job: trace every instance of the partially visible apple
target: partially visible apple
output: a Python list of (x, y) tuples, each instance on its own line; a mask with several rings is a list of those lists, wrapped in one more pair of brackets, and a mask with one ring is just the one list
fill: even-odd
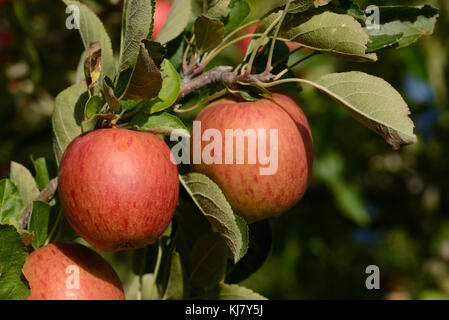
[(171, 151), (163, 140), (154, 134), (122, 129), (99, 129), (78, 137), (71, 142), (63, 154), (59, 169), (59, 196), (64, 213), (74, 230), (89, 243), (99, 250), (112, 251), (144, 247), (154, 242), (166, 229), (172, 218), (177, 204), (179, 185), (177, 166), (171, 161)]
[[(242, 57), (245, 57), (248, 48), (253, 38), (252, 37), (248, 37), (238, 42), (237, 45)], [(241, 34), (241, 36), (253, 33), (256, 31), (257, 27), (257, 23), (255, 23), (244, 29), (246, 30), (244, 30)], [(291, 51), (295, 50), (300, 47), (300, 45), (290, 42), (285, 42), (285, 43), (290, 50)]]
[[(232, 98), (227, 98), (216, 101), (202, 110), (195, 120), (201, 122), (201, 137), (208, 128), (220, 133), (222, 137), (221, 148), (221, 161), (207, 162), (202, 158), (201, 163), (193, 164), (193, 169), (208, 176), (218, 184), (237, 213), (249, 223), (280, 215), (295, 204), (301, 199), (307, 188), (312, 169), (313, 159), (313, 148), (312, 137), (308, 122), (300, 107), (290, 97), (273, 92), (272, 99), (265, 98), (254, 102), (240, 102)], [(248, 149), (250, 149), (248, 135), (244, 136), (247, 130), (254, 132), (255, 140), (254, 147), (257, 152), (255, 163), (249, 163)], [(235, 136), (240, 128), (240, 139), (243, 139), (244, 163), (239, 164), (236, 159), (237, 149), (236, 145), (238, 140)], [(231, 132), (235, 135), (228, 140), (233, 142), (232, 157), (230, 162), (226, 163), (227, 144), (226, 139), (227, 132)], [(205, 149), (214, 141), (207, 141), (201, 140), (201, 153), (204, 158), (204, 153), (211, 149)], [(258, 156), (262, 146), (265, 150), (261, 154), (272, 157), (273, 164)], [(269, 174), (261, 174), (261, 168), (266, 168), (272, 165), (275, 170)], [(259, 129), (264, 135), (259, 134)]]
[(156, 4), (154, 16), (154, 24), (152, 38), (154, 41), (161, 30), (169, 14), (171, 7), (172, 3), (170, 1), (164, 0), (156, 0)]
[(27, 257), (23, 270), (24, 274), (30, 285), (31, 293), (28, 300), (121, 300), (125, 299), (121, 281), (111, 266), (96, 252), (82, 245), (74, 243), (52, 243), (36, 250)]

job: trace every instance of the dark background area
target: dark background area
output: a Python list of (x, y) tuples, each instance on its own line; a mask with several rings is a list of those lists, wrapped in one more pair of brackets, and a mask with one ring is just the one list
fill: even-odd
[[(357, 123), (337, 103), (307, 86), (295, 97), (307, 116), (313, 132), (315, 152), (314, 172), (309, 189), (298, 205), (279, 218), (270, 221), (273, 234), (273, 247), (264, 265), (243, 284), (272, 299), (358, 298), (363, 299), (406, 299), (449, 298), (449, 140), (448, 86), (449, 82), (449, 1), (360, 1), (366, 4), (418, 4), (429, 3), (442, 9), (434, 36), (424, 38), (408, 48), (381, 51), (377, 63), (352, 63), (323, 55), (310, 59), (295, 70), (299, 76), (313, 80), (326, 73), (357, 70), (381, 77), (393, 85), (409, 104), (419, 140), (417, 144), (394, 151), (378, 136)], [(77, 66), (83, 48), (77, 31), (65, 29), (65, 7), (60, 1), (48, 0), (0, 0), (0, 178), (8, 177), (11, 159), (32, 168), (29, 156), (53, 159), (50, 117), (55, 96), (74, 81)], [(99, 15), (111, 37), (115, 52), (119, 50), (121, 14), (121, 1), (84, 1)], [(378, 265), (381, 276), (381, 290), (367, 290), (365, 285), (367, 265)], [(123, 278), (123, 257), (127, 254), (109, 257)], [(228, 50), (227, 63), (238, 63), (238, 49)], [(262, 1), (252, 1), (256, 11)], [(299, 59), (299, 54), (290, 59)]]

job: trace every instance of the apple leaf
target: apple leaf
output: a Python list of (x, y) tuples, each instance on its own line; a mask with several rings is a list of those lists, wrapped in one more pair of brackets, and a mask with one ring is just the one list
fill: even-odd
[(162, 87), (162, 77), (160, 72), (146, 46), (146, 42), (141, 40), (139, 54), (137, 60), (122, 98), (134, 100), (142, 100), (149, 102), (158, 95)]
[(11, 180), (7, 179), (2, 179), (0, 182), (0, 224), (7, 224), (12, 225), (18, 227), (18, 221), (20, 218), (25, 207), (23, 201), (17, 188)]
[(329, 74), (321, 78), (317, 82), (304, 81), (314, 86), (318, 89), (327, 94), (342, 105), (355, 119), (365, 126), (382, 136), (394, 149), (398, 149), (402, 145), (412, 144), (417, 142), (417, 138), (413, 132), (414, 126), (412, 121), (409, 117), (410, 112), (406, 103), (399, 93), (388, 83), (384, 80), (380, 78), (360, 72), (346, 72)]
[(367, 52), (374, 52), (394, 45), (398, 43), (398, 42), (403, 36), (403, 34), (399, 33), (401, 34), (397, 34), (387, 35), (388, 34), (380, 35), (371, 35), (370, 37), (370, 41), (367, 46)]
[(265, 297), (247, 288), (234, 284), (229, 284), (221, 283), (220, 286), (218, 299), (221, 300), (268, 300)]
[(22, 273), (22, 269), (28, 255), (28, 254), (19, 234), (13, 226), (0, 225), (0, 294), (0, 300), (24, 300), (28, 298), (30, 291), (26, 280)]
[(250, 8), (248, 4), (245, 0), (232, 0), (229, 6), (230, 10), (228, 15), (226, 16), (225, 23), (225, 32), (228, 33), (234, 30), (241, 25), (242, 25), (245, 20), (250, 13)]
[[(106, 76), (103, 83), (104, 97), (105, 99), (112, 111), (116, 112), (120, 111), (120, 102), (117, 98), (116, 95), (112, 81), (107, 77)], [(100, 108), (101, 109), (102, 105)]]
[(226, 270), (226, 264), (228, 256), (228, 249), (226, 244), (222, 237), (217, 233), (212, 232), (204, 236), (197, 241), (192, 250), (190, 258), (190, 280), (193, 286), (205, 288), (208, 288), (218, 284), (220, 280), (224, 277)]
[(41, 191), (47, 186), (50, 181), (50, 177), (45, 157), (41, 157), (37, 159), (31, 158), (36, 174), (35, 179), (39, 189)]
[(218, 19), (208, 17), (204, 15), (200, 15), (195, 22), (194, 29), (195, 39), (198, 50), (202, 53), (208, 52), (220, 45), (224, 38), (225, 30), (224, 24)]
[(180, 176), (180, 181), (197, 206), (209, 221), (225, 240), (233, 255), (235, 262), (239, 261), (247, 252), (249, 238), (247, 225), (243, 219), (235, 214), (219, 187), (213, 181), (203, 174), (197, 173), (190, 173)]
[(183, 134), (181, 135), (185, 137), (190, 137), (190, 134), (188, 130), (180, 119), (174, 115), (164, 112), (160, 114), (156, 115), (150, 115), (146, 114), (143, 110), (141, 110), (132, 118), (131, 123), (134, 126), (138, 126), (139, 128), (152, 133), (166, 135), (170, 135), (175, 130), (182, 130)]
[(219, 19), (229, 13), (229, 7), (231, 3), (232, 0), (218, 0), (216, 1), (208, 1), (212, 3), (210, 3), (208, 8), (207, 9), (206, 16), (217, 19)]
[(22, 165), (16, 162), (11, 161), (10, 170), (10, 178), (12, 182), (17, 188), (23, 201), (25, 207), (32, 203), (32, 201), (40, 194), (38, 187), (34, 178), (28, 169)]
[(86, 82), (89, 87), (97, 82), (101, 75), (101, 50), (99, 42), (95, 42), (90, 45), (84, 57), (84, 74)]
[(162, 83), (162, 87), (156, 99), (152, 102), (148, 106), (150, 113), (154, 113), (159, 112), (168, 108), (174, 104), (177, 100), (181, 89), (181, 83), (179, 75), (169, 60), (165, 59), (162, 63), (161, 71), (163, 80)]
[(183, 270), (180, 255), (175, 251), (173, 251), (171, 259), (170, 268), (167, 285), (164, 293), (162, 299), (165, 300), (180, 300), (184, 298), (184, 287)]
[(294, 13), (294, 14), (302, 12), (322, 6), (327, 4), (332, 0), (295, 0), (290, 3), (288, 11), (290, 13)]
[(99, 42), (101, 49), (101, 78), (107, 77), (113, 78), (115, 73), (113, 50), (112, 49), (111, 41), (101, 21), (85, 4), (78, 2), (80, 1), (63, 0), (67, 6), (74, 5), (78, 7), (80, 12), (79, 23), (79, 30), (85, 49), (88, 50), (92, 43)]
[(124, 0), (122, 19), (121, 42), (119, 65), (119, 72), (134, 65), (139, 54), (141, 38), (146, 38), (150, 31), (152, 23), (152, 0)]
[(104, 103), (102, 99), (98, 96), (91, 96), (87, 102), (85, 108), (85, 116), (87, 119), (91, 119), (92, 118), (99, 113)]
[(43, 245), (44, 245), (48, 235), (48, 228), (50, 220), (50, 210), (51, 208), (49, 204), (44, 202), (38, 201), (34, 201), (31, 215), (29, 225), (29, 231), (33, 233), (33, 242), (32, 244), (35, 249), (37, 249)]
[(53, 148), (56, 161), (58, 165), (64, 151), (72, 140), (82, 133), (81, 124), (84, 118), (84, 107), (88, 98), (86, 84), (83, 82), (71, 86), (60, 93), (55, 100), (55, 106), (52, 118), (53, 140)]
[[(282, 40), (296, 43), (308, 48), (340, 57), (345, 59), (358, 61), (377, 61), (377, 54), (366, 54), (366, 48), (369, 38), (368, 34), (365, 32), (359, 22), (349, 15), (336, 13), (319, 9), (315, 9), (303, 13), (293, 14), (287, 14), (279, 33), (278, 38)], [(255, 32), (262, 32), (282, 14), (282, 10), (271, 14), (262, 20)], [(273, 35), (273, 30), (270, 35)]]
[(170, 12), (163, 26), (156, 39), (160, 43), (164, 44), (178, 37), (184, 30), (188, 24), (191, 16), (192, 8), (191, 1), (179, 0), (175, 0), (172, 4)]
[(408, 46), (417, 41), (420, 37), (432, 34), (439, 15), (439, 10), (429, 5), (415, 7), (399, 6), (391, 6), (379, 7), (379, 12), (381, 19), (381, 24), (376, 28), (365, 28), (371, 40), (368, 44), (368, 51), (371, 52), (393, 45), (399, 48)]

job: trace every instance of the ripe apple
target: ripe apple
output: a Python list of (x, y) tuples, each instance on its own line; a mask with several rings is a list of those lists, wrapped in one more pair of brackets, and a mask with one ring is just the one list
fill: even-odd
[(144, 247), (154, 242), (168, 226), (172, 218), (177, 204), (179, 185), (177, 166), (170, 160), (171, 152), (163, 140), (155, 135), (123, 129), (99, 129), (78, 137), (69, 144), (62, 157), (59, 170), (59, 196), (64, 213), (74, 230), (83, 238), (99, 250), (112, 251)]
[(36, 250), (28, 256), (23, 269), (24, 274), (30, 285), (31, 293), (28, 299), (31, 300), (122, 300), (125, 298), (121, 282), (119, 278), (111, 266), (96, 252), (82, 245), (74, 243), (52, 243)]
[(152, 40), (155, 40), (157, 36), (161, 30), (169, 14), (171, 7), (172, 3), (166, 0), (156, 0), (156, 4), (154, 16), (154, 25), (153, 29)]
[[(202, 135), (208, 129), (218, 130), (224, 138), (227, 134), (226, 131), (234, 130), (234, 136), (228, 141), (233, 141), (232, 161), (222, 160), (220, 165), (217, 161), (211, 163), (203, 160), (205, 147), (213, 142), (206, 142), (202, 139), (200, 148), (203, 158), (201, 162), (192, 165), (194, 170), (208, 176), (218, 184), (233, 207), (248, 223), (279, 215), (298, 202), (306, 191), (313, 164), (313, 148), (312, 137), (308, 122), (300, 107), (290, 97), (273, 92), (272, 99), (265, 98), (254, 102), (239, 102), (232, 98), (227, 98), (216, 101), (201, 111), (196, 120), (200, 122)], [(256, 138), (257, 154), (263, 145), (267, 153), (274, 151), (277, 162), (277, 169), (271, 174), (261, 174), (261, 169), (267, 166), (258, 154), (256, 162), (250, 163), (248, 154), (249, 146), (249, 138), (245, 135), (243, 147), (245, 160), (243, 164), (239, 164), (236, 158), (238, 143), (236, 137), (238, 128), (243, 132), (251, 129), (255, 132), (265, 132), (265, 136), (257, 134)], [(225, 137), (222, 141), (222, 153), (227, 153)], [(270, 130), (277, 130), (277, 139), (271, 140), (274, 136)], [(272, 146), (272, 150), (268, 152), (272, 142), (277, 143)]]

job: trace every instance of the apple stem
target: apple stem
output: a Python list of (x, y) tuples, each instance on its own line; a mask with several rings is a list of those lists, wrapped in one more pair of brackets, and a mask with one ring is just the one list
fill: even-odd
[(268, 35), (272, 30), (279, 22), (281, 20), (281, 16), (277, 18), (271, 23), (271, 24), (264, 32), (261, 37), (257, 40), (257, 44), (255, 48), (253, 48), (253, 50), (246, 68), (245, 73), (247, 76), (250, 75), (254, 61), (258, 52), (259, 52), (259, 48), (263, 45), (263, 42)]
[(155, 288), (157, 279), (161, 264), (162, 258), (162, 250), (160, 240), (157, 240), (158, 250), (156, 263), (155, 268), (153, 274), (153, 279), (150, 294), (153, 299), (152, 295)]
[(56, 220), (44, 244), (45, 245), (49, 244), (51, 239), (53, 236), (61, 219), (62, 215), (62, 210), (60, 209), (58, 213), (57, 219)]
[(268, 74), (272, 70), (272, 66), (271, 64), (272, 62), (275, 45), (281, 26), (287, 14), (289, 6), (290, 6), (291, 0), (288, 0), (282, 13), (279, 23), (278, 23), (273, 36), (267, 62), (265, 72), (266, 73)]

